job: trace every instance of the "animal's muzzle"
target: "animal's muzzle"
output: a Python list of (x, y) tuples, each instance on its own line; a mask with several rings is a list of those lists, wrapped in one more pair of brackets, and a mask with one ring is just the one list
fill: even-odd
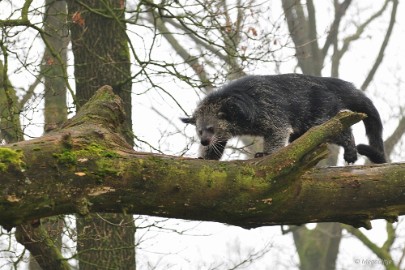
[(208, 139), (203, 139), (202, 138), (201, 143), (203, 146), (208, 146), (210, 144), (210, 140)]

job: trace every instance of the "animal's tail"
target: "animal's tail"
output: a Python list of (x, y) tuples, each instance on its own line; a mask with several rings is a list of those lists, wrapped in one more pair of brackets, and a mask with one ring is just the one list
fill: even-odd
[(383, 129), (382, 122), (379, 113), (370, 100), (367, 97), (365, 101), (356, 111), (363, 112), (367, 114), (367, 118), (363, 120), (365, 127), (367, 137), (369, 141), (369, 145), (361, 144), (357, 145), (357, 150), (359, 154), (367, 156), (371, 162), (376, 163), (386, 163), (384, 148), (382, 137), (382, 133)]

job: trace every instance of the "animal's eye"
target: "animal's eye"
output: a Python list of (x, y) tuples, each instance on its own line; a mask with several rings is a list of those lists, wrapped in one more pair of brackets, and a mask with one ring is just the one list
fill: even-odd
[(202, 129), (200, 129), (197, 131), (200, 136), (202, 135)]
[(226, 117), (226, 116), (225, 112), (219, 112), (217, 116), (218, 116), (219, 119), (225, 119)]
[(211, 133), (214, 133), (214, 128), (212, 127), (207, 127), (207, 131)]

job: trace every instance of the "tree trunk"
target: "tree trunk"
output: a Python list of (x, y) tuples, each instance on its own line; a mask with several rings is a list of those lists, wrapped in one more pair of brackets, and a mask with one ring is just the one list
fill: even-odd
[[(289, 31), (295, 45), (298, 64), (304, 74), (321, 76), (322, 69), (324, 64), (324, 58), (327, 51), (323, 52), (319, 45), (316, 26), (315, 9), (311, 0), (307, 2), (307, 12), (304, 12), (304, 6), (300, 1), (292, 0), (283, 0), (282, 2), (288, 25)], [(294, 241), (300, 261), (300, 270), (323, 269), (335, 269), (335, 266), (339, 248), (341, 231), (340, 224), (318, 224), (314, 230), (310, 231), (304, 226), (289, 228), (292, 232)], [(339, 149), (336, 145), (330, 145), (330, 156), (321, 162), (321, 166), (332, 166), (337, 164)], [(337, 38), (338, 28), (342, 14), (340, 14), (331, 28), (331, 33), (327, 39), (332, 39)], [(335, 36), (331, 35), (335, 32)]]
[[(14, 88), (8, 78), (8, 64), (6, 63), (4, 64), (0, 59), (0, 125), (0, 139), (2, 143), (3, 139), (6, 142), (15, 142), (23, 139), (23, 133), (21, 127), (19, 115), (18, 97)], [(7, 54), (5, 53), (5, 58), (7, 58)]]
[(72, 48), (75, 61), (76, 103), (79, 108), (91, 98), (99, 87), (106, 85), (111, 85), (115, 93), (123, 100), (126, 117), (125, 125), (128, 133), (124, 134), (127, 141), (131, 144), (133, 143), (131, 113), (132, 109), (131, 98), (131, 90), (132, 80), (130, 66), (130, 58), (128, 44), (128, 38), (126, 33), (125, 14), (125, 1), (115, 1), (111, 0), (105, 1), (92, 0), (80, 1), (68, 0), (69, 17), (72, 19), (71, 32)]
[[(67, 48), (69, 42), (67, 28), (66, 30), (67, 12), (66, 1), (45, 0), (45, 6), (46, 8), (43, 23), (43, 31), (48, 34), (44, 38), (46, 45), (43, 60), (41, 67), (41, 74), (44, 79), (44, 98), (45, 104), (44, 115), (45, 121), (44, 132), (48, 132), (56, 128), (67, 120), (66, 88)], [(49, 218), (41, 220), (41, 225), (38, 227), (34, 227), (30, 224), (25, 224), (18, 227), (16, 231), (17, 238), (21, 244), (25, 246), (30, 252), (29, 270), (35, 270), (45, 268), (50, 265), (52, 269), (68, 269), (68, 264), (62, 260), (61, 250), (62, 242), (62, 232), (64, 223), (62, 218)]]
[[(72, 48), (75, 59), (76, 99), (76, 104), (79, 109), (95, 92), (100, 86), (111, 83), (115, 93), (123, 100), (125, 115), (125, 121), (124, 128), (122, 133), (128, 143), (133, 144), (131, 112), (131, 81), (130, 60), (125, 20), (125, 1), (102, 1), (94, 0), (78, 1), (70, 0), (68, 3), (69, 15), (72, 20), (71, 32)], [(78, 217), (77, 224), (78, 241), (77, 246), (79, 257), (80, 269), (93, 269), (97, 267), (103, 267), (115, 269), (135, 269), (135, 229), (132, 216), (123, 214), (101, 215), (96, 214), (84, 219)]]
[(67, 10), (66, 1), (45, 0), (46, 10), (44, 20), (44, 30), (47, 34), (46, 39), (47, 46), (45, 50), (43, 62), (41, 68), (41, 73), (44, 77), (45, 87), (44, 92), (45, 110), (44, 114), (45, 120), (45, 126), (44, 131), (47, 132), (56, 128), (66, 121), (67, 117), (66, 85), (67, 79), (65, 75), (67, 67), (67, 48), (69, 40), (66, 25), (67, 16), (66, 14)]
[(304, 226), (296, 227), (292, 227), (294, 241), (300, 260), (300, 269), (306, 269), (310, 270), (314, 269), (323, 270), (330, 270), (336, 268), (336, 261), (339, 250), (340, 241), (342, 235), (342, 231), (340, 223), (320, 223), (316, 225), (316, 229), (310, 230)]

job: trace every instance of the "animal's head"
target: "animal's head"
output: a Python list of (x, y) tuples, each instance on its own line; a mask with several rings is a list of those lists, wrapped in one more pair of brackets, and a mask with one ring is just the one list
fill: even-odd
[(201, 145), (206, 146), (212, 145), (217, 143), (221, 141), (227, 141), (231, 136), (228, 131), (228, 127), (229, 123), (225, 120), (222, 113), (217, 109), (210, 106), (199, 106), (194, 113), (192, 117), (186, 118), (180, 118), (185, 123), (195, 125), (197, 134), (200, 139)]
[(209, 97), (202, 101), (195, 111), (192, 117), (184, 118), (180, 119), (185, 123), (195, 125), (197, 133), (203, 146), (207, 146), (221, 142), (225, 142), (238, 133), (238, 129), (240, 129), (240, 125), (244, 125), (248, 124), (252, 116), (245, 103), (241, 100), (233, 97), (221, 98), (222, 99)]

